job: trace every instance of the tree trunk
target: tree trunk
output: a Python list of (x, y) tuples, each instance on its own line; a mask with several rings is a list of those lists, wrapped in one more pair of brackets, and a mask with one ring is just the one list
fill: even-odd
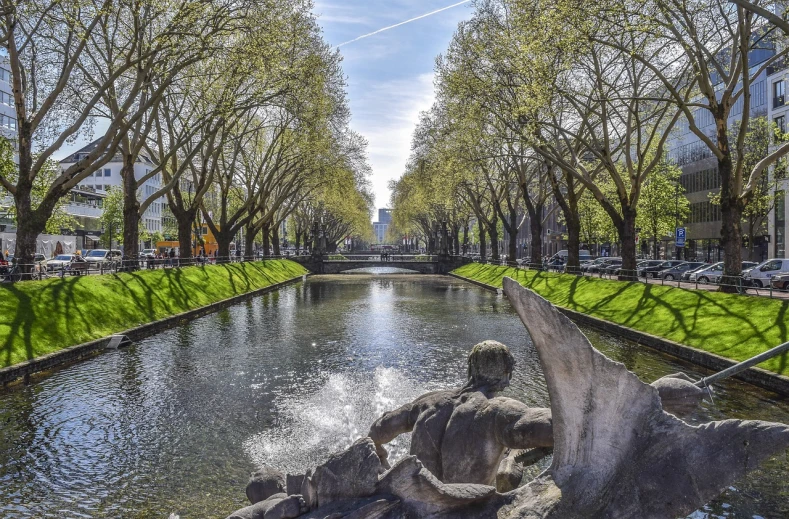
[(635, 242), (636, 210), (632, 208), (623, 208), (623, 215), (621, 224), (618, 228), (620, 238), (622, 263), (620, 279), (629, 280), (637, 280), (636, 263), (637, 251)]
[(295, 233), (295, 251), (298, 256), (300, 249), (300, 247), (301, 233), (297, 230)]
[(270, 227), (270, 223), (267, 223), (262, 226), (261, 233), (262, 231), (263, 253), (266, 258), (271, 255)]
[(46, 225), (46, 220), (39, 211), (27, 211), (27, 218), (22, 218), (17, 212), (17, 221), (16, 242), (14, 256), (14, 260), (17, 265), (18, 272), (22, 272), (26, 279), (33, 270), (35, 254), (37, 247), (37, 239), (38, 235), (44, 232)]
[(32, 271), (37, 244), (37, 237), (45, 230), (46, 224), (39, 215), (39, 211), (32, 210), (31, 199), (30, 195), (32, 188), (31, 182), (20, 180), (17, 184), (17, 191), (14, 197), (17, 224), (14, 258), (20, 272), (28, 273)]
[[(179, 245), (179, 258), (184, 259), (188, 259), (192, 257), (192, 233), (193, 217), (191, 218), (178, 218), (177, 221)], [(189, 213), (188, 211), (183, 213), (185, 214)]]
[(469, 225), (467, 220), (466, 222), (463, 226), (463, 232), (462, 253), (464, 257), (468, 252), (469, 236)]
[(32, 134), (29, 123), (20, 123), (19, 128), (18, 148), (19, 166), (19, 174), (14, 197), (17, 224), (16, 241), (14, 256), (15, 261), (19, 266), (20, 271), (26, 274), (32, 272), (37, 242), (37, 238), (45, 229), (48, 217), (39, 205), (37, 210), (32, 209), (31, 195), (33, 180), (31, 173), (33, 164), (32, 149)]
[(126, 154), (123, 158), (123, 164), (120, 175), (122, 180), (124, 201), (123, 212), (123, 238), (124, 256), (128, 259), (132, 260), (127, 266), (131, 269), (136, 270), (138, 266), (135, 261), (139, 254), (139, 236), (140, 212), (140, 203), (137, 197), (137, 184), (134, 173), (134, 156), (130, 154)]
[(581, 223), (577, 208), (578, 198), (575, 188), (575, 181), (572, 172), (562, 170), (566, 187), (564, 193), (555, 175), (549, 172), (549, 176), (554, 196), (564, 215), (566, 223), (568, 235), (568, 254), (565, 272), (572, 273), (580, 273), (580, 243)]
[(494, 217), (488, 230), (489, 235), (491, 243), (491, 260), (496, 262), (500, 261), (499, 244), (498, 219)]
[(279, 229), (279, 225), (274, 225), (271, 230), (274, 256), (280, 256), (281, 254), (280, 244)]
[(580, 273), (580, 236), (581, 228), (580, 221), (577, 214), (570, 218), (565, 217), (568, 236), (568, 252), (567, 263), (564, 272), (577, 274)]
[(531, 238), (530, 255), (530, 263), (538, 265), (542, 264), (543, 248), (543, 243), (542, 238), (543, 228), (541, 218), (537, 215), (530, 215), (529, 221)]
[(255, 238), (259, 230), (252, 225), (248, 225), (246, 229), (245, 238), (245, 260), (250, 261), (254, 259), (254, 244)]
[(517, 257), (517, 235), (518, 231), (517, 224), (517, 214), (514, 209), (510, 210), (509, 219), (510, 220), (509, 224), (510, 230), (509, 235), (508, 258), (508, 262), (514, 263)]
[(231, 255), (230, 246), (233, 236), (229, 233), (221, 232), (215, 235), (218, 247), (217, 258), (217, 263), (226, 263), (230, 262)]
[(481, 219), (478, 219), (478, 224), (480, 255), (480, 261), (485, 263), (487, 255), (487, 251), (486, 234), (485, 227)]

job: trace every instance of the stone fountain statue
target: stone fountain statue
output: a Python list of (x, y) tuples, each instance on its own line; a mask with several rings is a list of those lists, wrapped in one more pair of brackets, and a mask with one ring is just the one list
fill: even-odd
[[(478, 518), (592, 519), (597, 518), (672, 518), (692, 513), (772, 454), (789, 447), (789, 425), (756, 421), (728, 420), (692, 427), (675, 416), (698, 403), (704, 394), (686, 376), (674, 375), (648, 385), (594, 348), (576, 326), (548, 302), (507, 277), (503, 289), (529, 331), (541, 362), (549, 392), (552, 410), (534, 409), (495, 395), (508, 381), (513, 365), (506, 347), (490, 342), (476, 346), (470, 358), (469, 383), (459, 390), (432, 393), (382, 417), (372, 426), (370, 438), (364, 438), (315, 469), (296, 476), (265, 472), (249, 485), (255, 487), (253, 505), (233, 513), (228, 519), (308, 519)], [(553, 443), (553, 458), (549, 468), (525, 485), (503, 494), (492, 485), (506, 447), (544, 447)], [(407, 430), (413, 430), (412, 453), (389, 469), (383, 443)]]
[(475, 483), (495, 486), (497, 471), (506, 449), (552, 448), (553, 436), (550, 409), (532, 409), (517, 400), (495, 396), (509, 385), (515, 360), (505, 345), (494, 341), (486, 341), (475, 346), (468, 359), (468, 383), (460, 389), (428, 393), (394, 411), (385, 414), (373, 424), (368, 435), (374, 442), (383, 466), (388, 469), (387, 453), (383, 445), (403, 433), (412, 432), (410, 453), (416, 456), (423, 466), (444, 483)]

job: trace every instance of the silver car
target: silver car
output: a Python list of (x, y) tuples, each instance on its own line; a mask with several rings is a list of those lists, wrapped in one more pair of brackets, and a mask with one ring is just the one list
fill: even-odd
[(698, 282), (699, 284), (718, 283), (723, 273), (723, 262), (719, 262), (705, 268), (696, 270), (689, 275), (691, 282)]

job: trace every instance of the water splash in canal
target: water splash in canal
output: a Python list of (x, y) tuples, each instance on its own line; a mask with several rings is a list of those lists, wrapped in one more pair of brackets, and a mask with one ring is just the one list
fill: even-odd
[[(294, 474), (301, 473), (325, 461), (329, 453), (342, 451), (356, 440), (366, 435), (372, 422), (388, 410), (392, 410), (426, 392), (440, 388), (436, 384), (430, 385), (413, 381), (398, 369), (378, 367), (371, 373), (333, 373), (323, 374), (324, 381), (317, 391), (301, 391), (297, 388), (280, 393), (272, 402), (275, 413), (280, 417), (275, 427), (269, 428), (245, 441), (244, 447), (256, 465), (270, 465)], [(393, 463), (408, 453), (411, 435), (403, 435), (387, 446)]]

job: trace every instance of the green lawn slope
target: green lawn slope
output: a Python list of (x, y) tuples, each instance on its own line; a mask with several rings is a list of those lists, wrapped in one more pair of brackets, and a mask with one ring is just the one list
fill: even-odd
[[(530, 271), (513, 268), (476, 264), (469, 264), (455, 270), (452, 274), (501, 288), (503, 277), (509, 276), (557, 305), (738, 361), (744, 360), (789, 340), (787, 329), (789, 303), (781, 300), (688, 289), (635, 282), (625, 282), (564, 274)], [(789, 355), (784, 354), (758, 366), (780, 374), (789, 375)]]
[(8, 366), (71, 346), (110, 335), (143, 324), (197, 308), (303, 275), (308, 272), (300, 265), (287, 259), (175, 269), (143, 270), (137, 272), (112, 275), (69, 277), (0, 285), (0, 367)]

